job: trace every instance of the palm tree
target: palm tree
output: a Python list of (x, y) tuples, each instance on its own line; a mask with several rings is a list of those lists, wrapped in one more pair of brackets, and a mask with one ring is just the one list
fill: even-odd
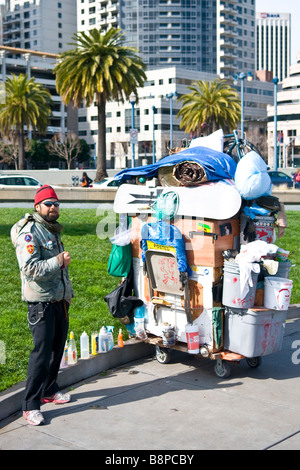
[(19, 169), (24, 169), (24, 158), (25, 152), (24, 139), (25, 133), (24, 126), (27, 126), (27, 130), (32, 129), (43, 134), (46, 130), (51, 112), (51, 95), (49, 91), (40, 84), (35, 82), (34, 78), (28, 79), (27, 75), (21, 74), (18, 76), (14, 75), (5, 82), (5, 95), (6, 93), (5, 103), (0, 105), (0, 127), (2, 132), (7, 135), (11, 133), (15, 134), (18, 140), (19, 154)]
[(195, 131), (199, 134), (205, 124), (213, 132), (219, 128), (231, 130), (236, 127), (241, 115), (241, 108), (239, 96), (235, 89), (231, 87), (222, 79), (217, 79), (208, 82), (200, 80), (195, 82), (188, 88), (192, 92), (179, 98), (183, 102), (183, 106), (176, 117), (181, 117), (180, 127), (185, 128), (186, 132)]
[(111, 28), (104, 34), (96, 28), (91, 31), (76, 33), (72, 38), (77, 42), (70, 44), (76, 47), (61, 54), (60, 61), (55, 68), (57, 89), (65, 104), (71, 103), (76, 107), (80, 107), (84, 100), (87, 107), (95, 100), (98, 108), (98, 133), (96, 182), (106, 177), (106, 103), (110, 100), (122, 102), (130, 96), (131, 92), (137, 93), (137, 88), (143, 85), (146, 78), (145, 70), (146, 66), (138, 55), (136, 48), (124, 46), (124, 37), (120, 29)]

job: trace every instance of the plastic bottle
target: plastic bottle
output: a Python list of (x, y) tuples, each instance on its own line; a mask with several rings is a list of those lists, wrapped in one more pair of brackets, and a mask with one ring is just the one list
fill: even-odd
[(99, 333), (99, 352), (102, 353), (106, 352), (110, 349), (108, 349), (109, 338), (107, 330), (105, 326), (102, 326)]
[(77, 352), (76, 345), (73, 332), (70, 332), (70, 338), (68, 350), (68, 365), (77, 363)]
[(61, 369), (66, 368), (68, 365), (68, 347), (67, 340), (65, 344), (64, 350), (61, 361), (60, 366)]
[(108, 350), (109, 350), (113, 349), (114, 345), (113, 332), (114, 326), (107, 326), (108, 342)]
[(133, 321), (132, 323), (128, 324), (126, 324), (126, 328), (128, 332), (130, 337), (136, 337), (135, 325)]
[(98, 332), (93, 332), (91, 336), (92, 350), (92, 355), (97, 355), (99, 351), (99, 337)]
[(135, 328), (136, 334), (139, 339), (143, 340), (147, 339), (147, 334), (145, 328), (144, 322), (145, 318), (145, 310), (144, 306), (142, 306), (136, 308), (135, 315), (134, 320), (135, 318)]
[(123, 337), (122, 330), (123, 329), (119, 329), (118, 340), (118, 346), (120, 347), (124, 347)]
[(84, 331), (80, 337), (80, 345), (81, 359), (88, 359), (89, 357), (89, 337), (85, 331)]

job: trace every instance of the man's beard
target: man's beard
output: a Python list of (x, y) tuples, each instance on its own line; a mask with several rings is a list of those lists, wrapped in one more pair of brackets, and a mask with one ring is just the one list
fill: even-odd
[(41, 217), (48, 222), (56, 222), (56, 221), (59, 217), (59, 215), (56, 211), (55, 214), (54, 212), (52, 213)]

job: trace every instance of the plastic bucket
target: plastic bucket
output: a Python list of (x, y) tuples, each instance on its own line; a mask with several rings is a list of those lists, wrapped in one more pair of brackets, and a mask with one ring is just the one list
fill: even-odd
[(240, 279), (240, 272), (238, 263), (228, 261), (224, 261), (224, 266), (223, 291), (222, 297), (222, 301), (223, 305), (230, 307), (247, 309), (253, 307), (255, 302), (255, 298), (258, 275), (258, 273), (251, 272), (253, 286), (248, 288), (249, 290), (245, 298), (241, 298)]
[(290, 303), (293, 281), (285, 278), (273, 277), (266, 277), (264, 280), (264, 307), (277, 310), (288, 310)]
[(187, 341), (188, 351), (191, 354), (199, 354), (200, 350), (199, 345), (199, 329), (197, 325), (195, 325), (187, 324), (185, 328)]

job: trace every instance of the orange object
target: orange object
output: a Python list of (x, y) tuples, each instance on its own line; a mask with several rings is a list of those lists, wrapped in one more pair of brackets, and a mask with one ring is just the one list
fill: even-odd
[(118, 340), (118, 345), (119, 347), (123, 347), (124, 346), (123, 337), (122, 331), (123, 330), (119, 329)]

